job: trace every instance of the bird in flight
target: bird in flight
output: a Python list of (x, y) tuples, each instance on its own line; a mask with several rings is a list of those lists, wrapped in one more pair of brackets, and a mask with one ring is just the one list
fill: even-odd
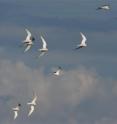
[(41, 38), (43, 44), (41, 49), (37, 49), (41, 52), (40, 56), (42, 56), (48, 51), (47, 44), (44, 38), (43, 37), (42, 35)]
[(11, 109), (14, 111), (14, 120), (18, 117), (18, 113), (20, 109), (21, 105), (19, 102), (18, 105), (14, 108)]
[(59, 66), (57, 70), (53, 72), (53, 75), (58, 76), (60, 76), (62, 70), (63, 69)]
[(33, 44), (33, 42), (35, 39), (32, 35), (30, 31), (27, 29), (24, 30), (27, 32), (27, 36), (25, 40), (23, 42), (24, 46), (26, 46), (25, 50), (23, 51), (26, 52), (30, 49)]
[(80, 34), (82, 38), (81, 43), (77, 45), (78, 46), (74, 49), (79, 49), (87, 46), (86, 41), (87, 40), (85, 36), (81, 31)]
[(36, 100), (37, 102), (37, 96), (35, 92), (34, 97), (32, 101), (27, 103), (30, 107), (30, 109), (28, 115), (29, 116), (34, 112), (35, 108), (36, 104), (37, 106)]
[(104, 5), (99, 7), (95, 10), (110, 10), (110, 5)]

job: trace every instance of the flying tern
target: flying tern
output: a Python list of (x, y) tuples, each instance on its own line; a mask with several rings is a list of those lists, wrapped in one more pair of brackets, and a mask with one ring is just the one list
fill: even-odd
[(82, 38), (81, 43), (77, 45), (78, 46), (74, 49), (79, 49), (83, 47), (86, 47), (87, 46), (86, 41), (87, 40), (85, 36), (81, 31), (80, 34)]
[(11, 109), (14, 111), (14, 120), (18, 117), (18, 113), (20, 109), (21, 104), (20, 103), (14, 108)]
[(28, 103), (27, 103), (30, 107), (30, 109), (28, 115), (29, 116), (34, 112), (35, 108), (36, 104), (37, 106), (36, 100), (37, 102), (37, 96), (38, 95), (34, 94), (34, 97), (32, 101)]
[(99, 7), (98, 6), (97, 10), (110, 10), (110, 5), (104, 5)]
[(53, 75), (58, 76), (61, 74), (62, 68), (59, 66), (57, 70), (53, 72)]
[(27, 29), (24, 30), (27, 32), (27, 36), (25, 40), (24, 39), (23, 43), (26, 47), (24, 51), (25, 52), (26, 52), (30, 49), (33, 44), (33, 42), (35, 39), (32, 35), (30, 31)]
[(43, 44), (41, 49), (38, 50), (41, 52), (40, 56), (42, 56), (48, 51), (47, 44), (44, 38), (43, 37), (42, 35), (41, 38)]

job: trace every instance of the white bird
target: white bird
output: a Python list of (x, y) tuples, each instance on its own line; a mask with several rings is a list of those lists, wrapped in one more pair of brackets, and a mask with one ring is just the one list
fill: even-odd
[(14, 120), (18, 117), (18, 113), (20, 109), (21, 104), (20, 103), (14, 108), (11, 109), (14, 111)]
[(32, 35), (30, 31), (27, 29), (24, 30), (27, 32), (27, 36), (25, 40), (23, 42), (24, 45), (26, 45), (26, 47), (24, 51), (25, 52), (26, 52), (30, 49), (33, 44), (33, 42), (35, 39)]
[(87, 46), (86, 41), (87, 40), (85, 36), (82, 32), (80, 32), (82, 39), (81, 43), (77, 45), (78, 46), (74, 49), (79, 49), (83, 47), (86, 47)]
[(36, 100), (37, 102), (37, 95), (35, 93), (33, 100), (30, 102), (26, 104), (30, 105), (30, 109), (28, 115), (29, 116), (32, 114), (35, 109), (36, 104), (37, 106)]
[(38, 50), (41, 52), (40, 56), (42, 56), (48, 51), (47, 44), (44, 38), (41, 36), (41, 39), (43, 44), (41, 49)]
[(110, 6), (108, 5), (104, 5), (99, 7), (98, 6), (97, 10), (102, 10), (100, 9), (105, 10), (110, 10)]
[(57, 70), (54, 72), (53, 71), (53, 75), (58, 76), (59, 76), (62, 70), (63, 69), (59, 66)]

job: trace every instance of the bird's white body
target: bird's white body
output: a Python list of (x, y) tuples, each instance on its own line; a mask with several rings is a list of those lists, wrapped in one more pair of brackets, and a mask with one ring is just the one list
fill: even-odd
[(47, 44), (44, 38), (41, 36), (41, 39), (43, 44), (41, 49), (38, 50), (41, 52), (40, 56), (44, 55), (44, 54), (48, 51)]
[(85, 36), (82, 32), (80, 32), (82, 39), (81, 43), (77, 45), (76, 49), (83, 48), (81, 47), (86, 47), (87, 46), (86, 41), (87, 40)]
[(56, 75), (54, 76), (59, 76), (60, 74), (60, 70), (58, 70), (52, 74)]
[(110, 10), (110, 6), (108, 5), (104, 5), (102, 6), (97, 8), (97, 10), (101, 9), (106, 10)]
[(62, 69), (63, 68), (59, 67), (58, 68), (54, 73), (53, 71), (53, 75), (58, 76), (61, 74)]
[(24, 51), (25, 52), (26, 52), (30, 49), (33, 44), (34, 37), (33, 39), (31, 32), (27, 29), (24, 30), (27, 32), (27, 36), (25, 40), (23, 42), (24, 45), (26, 45), (26, 47)]
[(29, 116), (32, 114), (35, 109), (35, 107), (37, 104), (36, 105), (37, 97), (36, 95), (35, 95), (32, 101), (26, 104), (30, 105), (30, 109), (28, 115)]

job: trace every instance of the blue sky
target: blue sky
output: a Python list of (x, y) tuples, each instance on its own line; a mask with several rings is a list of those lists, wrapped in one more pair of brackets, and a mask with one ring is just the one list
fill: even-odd
[[(117, 38), (117, 14), (116, 16), (117, 8), (117, 0), (16, 0), (0, 0), (0, 41), (0, 111), (0, 120), (1, 124), (39, 124), (79, 124), (117, 124), (117, 118), (116, 110), (117, 100), (117, 69), (116, 71), (117, 60), (116, 56), (117, 50), (116, 48), (117, 44), (116, 40)], [(36, 39), (36, 40), (31, 50), (24, 54), (24, 48), (21, 47), (21, 42), (25, 39), (26, 35), (25, 28), (28, 28), (32, 33)], [(36, 110), (30, 118), (27, 117), (28, 109), (26, 104), (32, 97), (33, 91), (36, 91), (39, 97), (38, 102), (39, 104)], [(42, 34), (47, 41), (49, 49), (48, 54), (40, 58), (37, 57), (39, 54), (38, 50), (41, 46), (40, 34)], [(80, 41), (81, 37), (79, 32), (82, 32), (86, 35), (88, 47), (75, 51), (73, 49)], [(59, 65), (63, 67), (64, 71), (63, 75), (57, 78), (51, 75), (52, 69)], [(19, 116), (14, 122), (13, 115), (11, 108), (15, 106), (20, 101), (22, 105)], [(106, 3), (111, 5), (111, 10), (106, 12), (104, 11), (96, 11), (96, 8)]]

